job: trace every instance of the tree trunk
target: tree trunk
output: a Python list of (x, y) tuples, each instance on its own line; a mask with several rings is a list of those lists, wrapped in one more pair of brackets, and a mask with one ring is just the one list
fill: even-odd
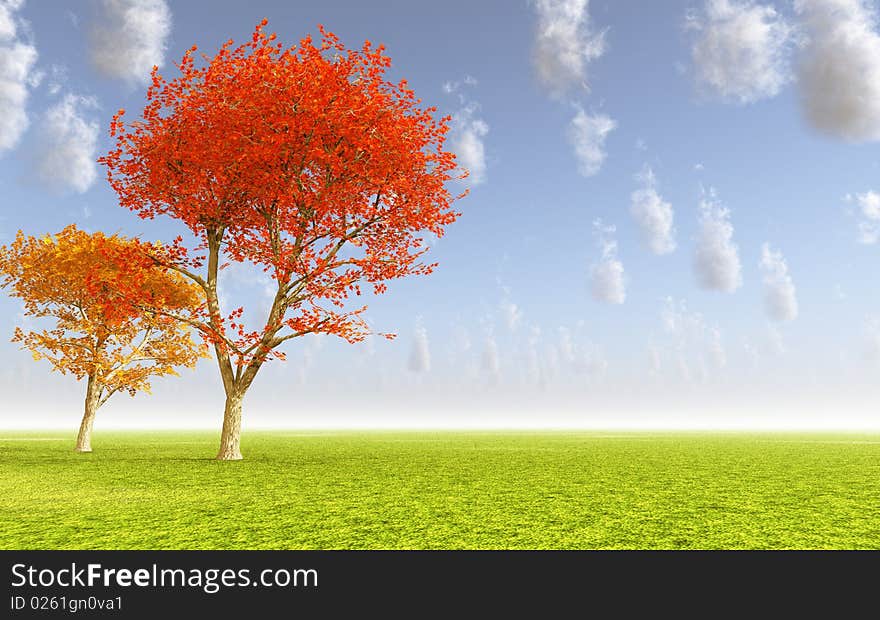
[(217, 455), (217, 460), (239, 460), (243, 459), (240, 449), (242, 410), (243, 393), (234, 390), (227, 394), (219, 451)]
[(94, 421), (99, 404), (101, 389), (100, 385), (93, 375), (90, 375), (88, 381), (84, 412), (76, 443), (75, 452), (88, 453), (92, 452), (91, 443), (91, 437)]

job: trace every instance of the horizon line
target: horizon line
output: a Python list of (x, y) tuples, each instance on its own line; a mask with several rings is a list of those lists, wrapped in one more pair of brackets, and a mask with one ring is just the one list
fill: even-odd
[[(263, 426), (243, 427), (242, 432), (336, 432), (521, 432), (628, 432), (632, 433), (647, 432), (842, 432), (873, 432), (880, 433), (880, 423), (857, 426), (820, 426), (814, 425), (792, 426), (742, 426), (728, 425), (706, 426), (694, 425), (640, 426), (636, 425), (624, 426)], [(219, 434), (220, 429), (214, 426), (106, 426), (93, 431), (97, 433), (109, 431), (116, 432), (215, 432)], [(42, 427), (0, 426), (0, 432), (55, 432), (76, 434), (77, 427), (46, 426)]]

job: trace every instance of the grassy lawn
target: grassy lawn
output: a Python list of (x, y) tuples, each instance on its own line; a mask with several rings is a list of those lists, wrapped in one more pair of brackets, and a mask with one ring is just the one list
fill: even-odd
[(650, 548), (674, 549), (701, 548), (880, 548), (880, 436), (799, 434), (419, 432), (369, 433), (247, 432), (242, 443), (246, 461), (220, 464), (212, 459), (217, 447), (216, 434), (203, 432), (95, 433), (93, 455), (74, 455), (72, 433), (0, 432), (0, 548), (55, 549), (269, 549)]

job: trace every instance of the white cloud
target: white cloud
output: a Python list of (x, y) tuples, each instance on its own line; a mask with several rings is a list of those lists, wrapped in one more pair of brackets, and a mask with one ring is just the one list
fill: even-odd
[(442, 86), (442, 90), (447, 94), (457, 93), (463, 86), (477, 86), (479, 82), (476, 78), (470, 75), (466, 75), (461, 81), (447, 81)]
[(482, 356), (482, 366), (488, 376), (490, 384), (496, 384), (501, 380), (500, 358), (497, 344), (493, 334), (489, 333), (486, 338), (485, 345)]
[(465, 87), (475, 87), (479, 82), (473, 77), (467, 74), (462, 81), (445, 82), (442, 88), (445, 93), (456, 96), (461, 106), (452, 116), (450, 136), (450, 148), (456, 155), (460, 165), (469, 171), (468, 182), (473, 185), (477, 185), (486, 181), (487, 166), (484, 139), (489, 133), (489, 125), (479, 115), (480, 107), (478, 103), (471, 101), (465, 93)]
[(608, 370), (609, 364), (602, 350), (590, 343), (583, 352), (579, 352), (574, 364), (576, 370), (590, 377), (597, 378), (603, 377)]
[(454, 347), (456, 351), (466, 353), (470, 350), (472, 345), (469, 331), (464, 326), (458, 325), (455, 330), (454, 341)]
[(414, 332), (413, 340), (408, 362), (408, 369), (413, 372), (418, 373), (425, 373), (430, 371), (431, 362), (427, 330), (421, 325), (417, 325)]
[(651, 251), (656, 254), (661, 255), (674, 251), (676, 247), (675, 230), (673, 223), (674, 216), (671, 204), (663, 200), (656, 190), (656, 178), (650, 167), (646, 167), (636, 178), (643, 185), (631, 194), (631, 213), (641, 231), (643, 239)]
[(710, 191), (709, 195), (703, 198), (700, 205), (700, 219), (694, 261), (695, 274), (699, 285), (703, 288), (731, 292), (739, 288), (742, 284), (741, 266), (737, 246), (732, 240), (734, 229), (730, 221), (730, 212), (714, 200), (714, 193)]
[(726, 353), (723, 344), (721, 332), (717, 327), (712, 327), (707, 329), (707, 349), (710, 359), (717, 368), (722, 368), (726, 366), (727, 360)]
[(60, 93), (67, 79), (67, 68), (62, 65), (52, 64), (50, 71), (50, 77), (48, 87), (48, 91), (50, 95), (56, 95)]
[(788, 267), (781, 252), (771, 250), (770, 245), (766, 243), (762, 244), (760, 267), (763, 275), (765, 311), (770, 318), (779, 321), (789, 321), (795, 319), (798, 314), (798, 303), (796, 297), (796, 290), (791, 277), (788, 272)]
[(656, 377), (660, 375), (663, 369), (663, 365), (660, 351), (655, 344), (650, 343), (647, 350), (649, 362), (649, 373), (652, 377)]
[(569, 126), (568, 137), (574, 148), (580, 174), (587, 177), (597, 174), (601, 168), (606, 158), (605, 143), (608, 134), (617, 127), (617, 123), (608, 116), (603, 114), (589, 115), (581, 107), (576, 107), (577, 111)]
[(685, 300), (676, 301), (671, 297), (667, 297), (662, 300), (661, 319), (665, 333), (687, 338), (697, 338), (702, 336), (707, 328), (701, 313), (690, 311)]
[(558, 330), (559, 339), (558, 350), (562, 360), (572, 365), (576, 359), (576, 347), (574, 343), (571, 330), (566, 327), (560, 327)]
[(676, 354), (676, 365), (681, 379), (684, 381), (689, 383), (692, 379), (692, 373), (685, 350), (683, 348), (679, 348)]
[(760, 362), (760, 354), (757, 348), (748, 340), (744, 340), (742, 344), (742, 350), (749, 362), (749, 367), (754, 370), (758, 369)]
[(681, 309), (672, 297), (666, 297), (663, 301), (663, 305), (661, 311), (661, 319), (665, 333), (675, 333), (680, 329), (682, 313), (685, 308), (684, 301), (681, 302)]
[(872, 316), (865, 319), (863, 330), (864, 344), (864, 351), (865, 355), (868, 359), (875, 360), (880, 359), (880, 317)]
[(106, 76), (131, 82), (145, 84), (149, 82), (152, 68), (163, 64), (168, 39), (172, 25), (171, 12), (165, 0), (100, 0), (98, 19), (92, 30), (90, 39), (92, 60), (97, 69)]
[(478, 117), (479, 105), (470, 102), (453, 115), (451, 128), (450, 147), (457, 157), (461, 165), (469, 171), (468, 181), (473, 185), (477, 185), (486, 181), (487, 168), (484, 139), (489, 132), (489, 126), (483, 119)]
[(557, 329), (558, 341), (546, 347), (546, 354), (542, 360), (536, 348), (542, 331), (534, 326), (529, 341), (529, 346), (527, 360), (530, 379), (540, 378), (545, 382), (559, 371), (563, 371), (575, 377), (601, 378), (606, 372), (608, 368), (608, 363), (601, 349), (588, 341), (582, 344), (576, 341), (576, 337), (583, 325), (579, 325), (575, 333), (571, 328), (563, 326)]
[(530, 382), (541, 387), (546, 386), (546, 375), (540, 354), (538, 350), (538, 346), (541, 340), (541, 331), (540, 326), (530, 326), (529, 334), (527, 338), (526, 363), (526, 374)]
[(40, 129), (40, 138), (37, 154), (37, 171), (40, 179), (51, 186), (64, 190), (70, 190), (81, 193), (87, 191), (97, 178), (97, 170), (95, 162), (99, 129), (98, 123), (84, 118), (85, 110), (97, 107), (96, 99), (67, 94), (60, 102), (49, 108), (42, 121)]
[(602, 56), (605, 50), (605, 32), (594, 32), (588, 10), (589, 0), (535, 0), (534, 5), (538, 15), (538, 19), (534, 50), (534, 60), (538, 78), (554, 97), (560, 97), (573, 88), (587, 89), (587, 68), (590, 62)]
[(501, 304), (501, 310), (506, 324), (511, 331), (515, 331), (522, 317), (522, 313), (517, 304), (505, 299)]
[(34, 87), (37, 74), (33, 71), (38, 55), (35, 45), (22, 41), (19, 35), (20, 21), (16, 14), (23, 4), (23, 0), (5, 0), (0, 3), (0, 151), (10, 150), (16, 146), (29, 125), (27, 110), (27, 102), (30, 88)]
[(791, 78), (788, 58), (793, 30), (773, 7), (750, 0), (707, 0), (702, 11), (689, 13), (686, 19), (686, 28), (697, 33), (692, 48), (692, 58), (699, 86), (724, 100), (748, 103), (775, 96)]
[(864, 0), (795, 0), (794, 6), (808, 37), (799, 70), (799, 81), (802, 103), (807, 117), (813, 126), (824, 133), (853, 142), (880, 140), (880, 37), (877, 32), (877, 23), (873, 6)]
[(727, 365), (727, 357), (722, 332), (718, 327), (709, 325), (701, 314), (689, 310), (684, 300), (676, 301), (670, 296), (663, 300), (661, 315), (664, 331), (672, 337), (676, 353), (676, 361), (681, 378), (686, 381), (690, 381), (692, 377), (691, 366), (695, 365), (704, 379), (708, 376), (707, 359), (715, 369), (720, 370)]
[(848, 202), (855, 202), (858, 207), (858, 214), (860, 218), (858, 225), (859, 234), (858, 241), (864, 244), (876, 244), (880, 238), (880, 193), (873, 191), (866, 191), (868, 192), (852, 195), (847, 195), (845, 199)]
[(504, 322), (510, 331), (515, 331), (520, 323), (522, 318), (522, 312), (518, 305), (510, 299), (510, 289), (507, 287), (502, 287), (503, 297), (499, 307)]
[[(559, 99), (571, 90), (577, 88), (588, 92), (587, 69), (590, 62), (600, 57), (605, 52), (605, 31), (594, 32), (589, 14), (589, 0), (532, 0), (538, 16), (534, 53), (534, 57), (538, 78), (552, 97)], [(617, 122), (604, 114), (589, 114), (576, 104), (576, 113), (569, 126), (566, 134), (573, 147), (580, 174), (589, 177), (598, 173), (606, 159), (605, 142), (608, 134), (617, 127)]]
[(24, 2), (18, 2), (7, 0), (0, 3), (0, 41), (7, 41), (15, 39), (17, 35), (18, 29), (14, 12), (21, 8)]
[(625, 288), (624, 267), (618, 259), (606, 259), (591, 268), (591, 289), (594, 300), (614, 304), (623, 304), (626, 296)]
[(786, 348), (785, 342), (782, 333), (774, 326), (769, 324), (767, 331), (767, 342), (769, 350), (773, 355), (780, 356), (785, 354)]
[(591, 290), (593, 298), (598, 301), (613, 304), (623, 304), (626, 297), (626, 286), (625, 271), (622, 263), (617, 257), (617, 242), (612, 238), (617, 229), (613, 226), (604, 226), (601, 220), (595, 220), (593, 224), (594, 233), (597, 237), (601, 253), (601, 259), (599, 263), (592, 265), (590, 270)]

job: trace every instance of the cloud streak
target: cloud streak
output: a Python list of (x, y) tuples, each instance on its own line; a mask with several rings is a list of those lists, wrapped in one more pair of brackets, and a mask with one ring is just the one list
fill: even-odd
[(689, 383), (694, 377), (693, 365), (698, 369), (698, 377), (707, 378), (710, 367), (721, 371), (727, 364), (727, 354), (723, 342), (723, 336), (720, 328), (708, 324), (701, 313), (691, 311), (684, 300), (677, 301), (670, 296), (663, 299), (661, 318), (664, 331), (671, 336), (674, 349), (674, 357), (680, 378)]
[(23, 0), (5, 0), (0, 3), (0, 152), (10, 150), (16, 146), (29, 125), (27, 106), (29, 91), (38, 78), (33, 71), (38, 55), (36, 48), (33, 44), (22, 41), (20, 35), (21, 22), (17, 14), (23, 5)]
[(100, 0), (98, 18), (92, 28), (90, 39), (90, 49), (92, 62), (99, 72), (110, 78), (119, 79), (135, 84), (149, 84), (152, 67), (163, 65), (169, 36), (172, 28), (172, 14), (165, 0)]
[(696, 33), (691, 52), (697, 84), (699, 88), (723, 100), (746, 104), (777, 95), (785, 84), (791, 80), (789, 61), (793, 29), (772, 6), (757, 3), (752, 0), (707, 0), (701, 11), (689, 13), (685, 23), (686, 29)]
[(534, 46), (534, 63), (538, 79), (549, 91), (552, 97), (560, 98), (569, 91), (578, 88), (588, 91), (587, 68), (590, 63), (604, 54), (606, 48), (604, 31), (595, 32), (589, 14), (589, 0), (535, 0), (533, 4), (538, 16), (538, 20)]
[(595, 220), (593, 224), (594, 230), (601, 252), (601, 260), (590, 267), (590, 274), (591, 292), (594, 300), (601, 302), (613, 304), (624, 304), (626, 297), (626, 283), (624, 266), (617, 256), (617, 243), (613, 236), (617, 229), (613, 226), (604, 226), (601, 220)]
[(500, 314), (509, 331), (513, 332), (516, 331), (522, 319), (522, 311), (518, 305), (510, 299), (510, 289), (507, 287), (502, 287), (503, 297), (499, 305)]
[(481, 118), (476, 115), (480, 107), (474, 103), (470, 103), (453, 115), (450, 143), (451, 149), (456, 155), (461, 165), (469, 171), (468, 179), (471, 184), (476, 185), (483, 183), (487, 180), (487, 168), (484, 139), (489, 134), (489, 125)]
[(741, 264), (737, 245), (733, 241), (734, 229), (730, 221), (730, 212), (713, 199), (715, 194), (711, 193), (701, 201), (699, 225), (694, 257), (694, 270), (698, 285), (704, 289), (717, 290), (730, 293), (738, 289), (742, 284)]
[(430, 350), (427, 331), (423, 325), (417, 325), (414, 332), (413, 339), (407, 366), (410, 371), (417, 373), (426, 373), (430, 371), (431, 367), (431, 361)]
[(501, 372), (500, 357), (497, 343), (495, 339), (494, 334), (490, 332), (486, 338), (482, 355), (482, 369), (486, 372), (488, 380), (491, 385), (495, 385), (499, 383), (501, 379)]
[(808, 37), (799, 68), (799, 82), (802, 104), (808, 121), (821, 132), (850, 142), (880, 141), (880, 39), (873, 7), (863, 0), (794, 0), (795, 10)]
[(763, 275), (765, 310), (769, 318), (778, 321), (790, 321), (797, 318), (799, 309), (796, 294), (796, 289), (788, 272), (788, 267), (781, 252), (773, 251), (768, 243), (764, 243), (761, 252), (760, 268)]
[(646, 245), (654, 254), (661, 255), (673, 252), (676, 248), (673, 208), (671, 204), (663, 200), (657, 191), (656, 177), (650, 167), (646, 167), (636, 178), (642, 186), (631, 194), (631, 214), (641, 232), (642, 237)]
[(82, 193), (88, 190), (97, 179), (96, 156), (99, 128), (97, 121), (85, 119), (85, 111), (98, 107), (95, 98), (67, 94), (61, 101), (48, 109), (41, 123), (39, 143), (37, 150), (37, 172), (40, 179), (50, 186), (60, 189)]
[(876, 244), (880, 238), (880, 193), (870, 190), (863, 193), (853, 195), (849, 194), (845, 197), (845, 202), (855, 202), (858, 208), (858, 218), (859, 216), (858, 229), (859, 232), (858, 241), (863, 244), (870, 245)]
[(489, 132), (489, 125), (479, 115), (480, 107), (478, 103), (469, 100), (462, 90), (466, 87), (477, 87), (478, 81), (468, 74), (463, 80), (443, 83), (442, 89), (447, 94), (456, 96), (461, 106), (452, 116), (450, 138), (450, 149), (456, 154), (459, 164), (469, 172), (468, 182), (473, 185), (484, 183), (487, 179), (487, 165), (485, 149), (485, 138)]
[(603, 114), (589, 115), (582, 108), (576, 107), (577, 111), (569, 126), (568, 133), (569, 140), (573, 147), (578, 166), (579, 173), (586, 177), (593, 176), (599, 172), (607, 156), (605, 145), (608, 134), (617, 127), (617, 123), (608, 116)]

